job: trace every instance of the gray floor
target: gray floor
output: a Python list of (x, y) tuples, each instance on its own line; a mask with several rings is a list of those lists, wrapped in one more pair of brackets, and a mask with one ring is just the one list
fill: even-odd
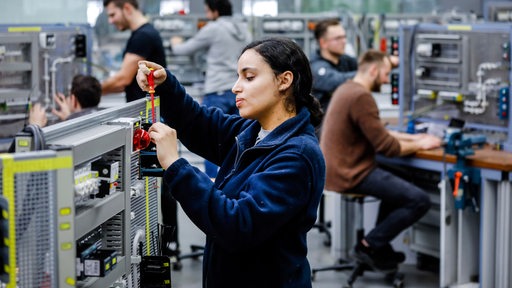
[[(184, 288), (201, 287), (201, 258), (196, 259), (185, 259), (181, 261), (182, 267), (181, 271), (172, 271), (172, 284), (174, 288)], [(313, 229), (308, 235), (308, 241), (309, 253), (308, 258), (312, 267), (316, 268), (334, 264), (336, 260), (332, 258), (329, 247), (324, 246), (325, 234), (319, 233), (317, 229)], [(439, 277), (434, 273), (417, 270), (414, 265), (401, 265), (400, 270), (405, 274), (404, 287), (419, 288), (434, 287), (438, 287)], [(194, 226), (194, 225), (180, 209), (179, 216), (179, 236), (182, 253), (186, 253), (190, 252), (189, 244), (200, 244), (204, 243), (204, 234)], [(345, 271), (327, 271), (317, 273), (315, 281), (313, 283), (313, 288), (340, 288), (348, 277), (349, 272)], [(372, 272), (366, 272), (363, 277), (357, 279), (353, 287), (394, 287), (385, 281), (384, 275)]]

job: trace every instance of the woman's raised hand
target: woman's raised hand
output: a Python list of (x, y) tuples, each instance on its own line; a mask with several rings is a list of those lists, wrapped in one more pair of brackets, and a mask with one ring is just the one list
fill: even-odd
[(154, 83), (155, 87), (164, 82), (167, 76), (165, 69), (160, 65), (153, 62), (145, 61), (138, 61), (138, 67), (139, 67), (136, 78), (139, 86), (143, 91), (149, 91), (149, 87), (147, 78), (150, 73), (151, 69), (153, 69)]

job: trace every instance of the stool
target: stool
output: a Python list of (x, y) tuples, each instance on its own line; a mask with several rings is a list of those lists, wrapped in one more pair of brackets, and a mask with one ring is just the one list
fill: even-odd
[[(348, 261), (343, 259), (339, 259), (337, 264), (320, 268), (313, 268), (311, 277), (314, 282), (317, 272), (334, 270), (339, 271), (348, 270), (352, 271), (347, 281), (343, 286), (345, 288), (351, 288), (353, 283), (355, 282), (358, 277), (363, 275), (365, 271), (373, 271), (373, 269), (364, 263), (357, 261)], [(342, 197), (344, 201), (354, 202), (357, 203), (356, 216), (356, 243), (359, 243), (363, 239), (365, 234), (364, 227), (364, 211), (365, 195), (344, 193)], [(397, 288), (403, 287), (403, 274), (396, 271), (386, 273), (386, 279), (388, 282), (392, 282), (393, 286)]]
[[(359, 216), (359, 220), (357, 222), (357, 229), (356, 231), (357, 235), (356, 237), (359, 242), (364, 236), (364, 224), (363, 220), (364, 206), (363, 207), (364, 201), (364, 195), (352, 194), (343, 194), (342, 198), (345, 201), (356, 202), (358, 203), (358, 207), (356, 211)], [(355, 263), (345, 259), (339, 259), (338, 261), (339, 263), (334, 265), (318, 268), (312, 268), (312, 280), (315, 280), (316, 274), (317, 272), (335, 270), (335, 271), (352, 270), (356, 267)]]

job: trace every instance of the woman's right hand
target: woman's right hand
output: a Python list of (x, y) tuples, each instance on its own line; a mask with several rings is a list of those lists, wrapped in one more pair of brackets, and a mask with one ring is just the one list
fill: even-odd
[(136, 76), (137, 82), (140, 88), (144, 91), (149, 91), (149, 87), (147, 78), (150, 73), (150, 68), (153, 68), (154, 72), (153, 74), (155, 87), (162, 83), (166, 80), (167, 74), (164, 68), (160, 65), (153, 62), (145, 61), (139, 61), (138, 66), (139, 68)]

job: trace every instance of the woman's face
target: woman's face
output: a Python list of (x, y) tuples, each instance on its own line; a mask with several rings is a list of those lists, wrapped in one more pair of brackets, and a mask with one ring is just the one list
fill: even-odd
[(240, 117), (257, 120), (261, 123), (268, 122), (284, 108), (283, 96), (279, 93), (278, 86), (278, 81), (272, 69), (265, 61), (259, 53), (252, 49), (249, 49), (240, 56), (238, 63), (238, 79), (231, 91), (236, 94), (236, 105), (239, 110)]

